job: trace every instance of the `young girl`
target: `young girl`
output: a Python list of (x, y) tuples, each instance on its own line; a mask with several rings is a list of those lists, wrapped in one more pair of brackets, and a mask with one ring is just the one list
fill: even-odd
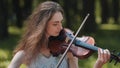
[[(63, 15), (63, 10), (59, 4), (55, 2), (50, 1), (46, 1), (46, 2), (41, 3), (32, 14), (29, 18), (28, 21), (27, 29), (25, 34), (24, 35), (22, 39), (18, 45), (18, 46), (15, 50), (15, 54), (11, 62), (8, 67), (9, 68), (19, 68), (21, 64), (25, 64), (27, 67), (28, 68), (55, 68), (58, 62), (61, 57), (61, 55), (54, 57), (50, 52), (50, 50), (48, 46), (49, 38), (51, 36), (55, 36), (55, 37), (59, 35), (60, 31), (64, 28), (62, 27)], [(63, 60), (59, 67), (60, 68), (78, 68), (78, 58), (74, 56), (73, 55), (71, 52), (68, 52), (66, 56)], [(103, 65), (109, 60), (110, 56), (110, 54), (108, 50), (103, 50), (99, 49), (98, 52), (98, 58), (94, 66), (94, 68), (102, 68)]]

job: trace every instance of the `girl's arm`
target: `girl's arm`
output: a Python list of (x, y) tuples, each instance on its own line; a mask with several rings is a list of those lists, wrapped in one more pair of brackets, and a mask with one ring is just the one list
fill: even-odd
[(69, 68), (79, 68), (78, 65), (78, 58), (74, 56), (72, 56), (74, 55), (70, 52), (67, 53), (68, 60)]
[(9, 68), (19, 68), (22, 63), (22, 59), (23, 59), (25, 53), (23, 52), (25, 51), (20, 51), (16, 53), (8, 67)]

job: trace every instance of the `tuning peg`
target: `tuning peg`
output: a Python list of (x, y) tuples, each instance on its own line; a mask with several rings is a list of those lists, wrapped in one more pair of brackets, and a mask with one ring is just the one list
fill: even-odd
[(117, 61), (113, 64), (115, 65), (119, 62), (116, 60)]
[(110, 53), (115, 53), (117, 51), (115, 50), (114, 50)]
[(117, 57), (118, 60), (115, 62), (115, 66), (119, 61), (120, 64), (120, 51), (117, 55), (118, 59)]
[(120, 57), (120, 51), (117, 55)]
[(114, 52), (115, 54), (116, 50), (112, 50), (114, 51), (111, 51), (111, 55), (109, 63), (110, 61), (110, 64), (115, 57)]
[(120, 51), (117, 55), (116, 60), (114, 64), (115, 65), (119, 62), (120, 64)]

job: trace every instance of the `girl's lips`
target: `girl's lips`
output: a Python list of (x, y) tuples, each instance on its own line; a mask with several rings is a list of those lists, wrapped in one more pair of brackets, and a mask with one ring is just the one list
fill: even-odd
[(59, 34), (59, 32), (55, 32), (58, 34)]
[(57, 32), (55, 33), (61, 33), (59, 32), (61, 31)]

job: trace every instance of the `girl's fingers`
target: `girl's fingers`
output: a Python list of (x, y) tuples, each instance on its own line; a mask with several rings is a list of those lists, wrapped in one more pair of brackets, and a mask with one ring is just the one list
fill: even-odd
[(110, 53), (108, 49), (105, 49), (106, 55), (105, 55), (107, 60), (111, 59), (110, 58)]
[(108, 49), (106, 49), (107, 54), (108, 54), (107, 58), (110, 59), (110, 53)]
[(107, 62), (108, 60), (108, 55), (106, 50), (104, 50), (104, 56), (103, 54), (104, 58), (104, 62)]
[(104, 63), (108, 62), (108, 61), (110, 58), (110, 53), (108, 49), (102, 50), (104, 49), (99, 48), (98, 51), (98, 58), (100, 62)]
[(103, 54), (103, 50), (100, 48), (98, 48), (98, 60), (103, 61), (103, 56), (104, 58)]

